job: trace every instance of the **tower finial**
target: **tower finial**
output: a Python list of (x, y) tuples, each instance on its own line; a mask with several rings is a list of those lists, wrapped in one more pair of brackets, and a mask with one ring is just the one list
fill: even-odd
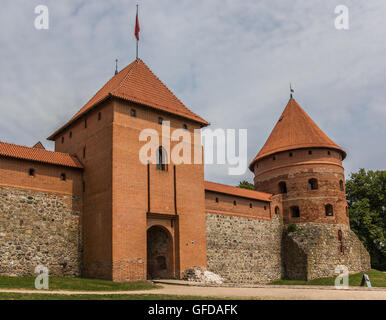
[(290, 82), (290, 99), (294, 99), (293, 98), (294, 88), (293, 90), (292, 85)]
[(116, 65), (115, 74), (116, 76), (118, 73), (118, 59), (115, 60)]

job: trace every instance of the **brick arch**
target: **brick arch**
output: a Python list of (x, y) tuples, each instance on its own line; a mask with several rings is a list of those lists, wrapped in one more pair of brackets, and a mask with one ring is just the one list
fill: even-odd
[(173, 239), (171, 234), (169, 230), (163, 226), (159, 225), (154, 225), (147, 229), (147, 279), (158, 279), (173, 278)]

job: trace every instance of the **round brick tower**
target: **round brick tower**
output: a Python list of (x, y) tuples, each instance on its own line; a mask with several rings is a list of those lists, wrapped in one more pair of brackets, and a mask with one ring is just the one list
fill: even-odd
[(291, 98), (268, 139), (263, 147), (250, 165), (250, 169), (255, 175), (254, 181), (255, 189), (281, 196), (282, 208), (276, 208), (276, 212), (281, 211), (285, 223), (313, 222), (335, 224), (349, 224), (346, 198), (345, 194), (344, 169), (341, 163), (347, 154), (327, 136), (306, 113), (295, 100)]

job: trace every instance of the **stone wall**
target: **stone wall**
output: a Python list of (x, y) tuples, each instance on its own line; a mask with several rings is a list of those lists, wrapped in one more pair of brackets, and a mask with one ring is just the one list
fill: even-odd
[(281, 262), (281, 249), (282, 227), (281, 217), (278, 215), (274, 215), (271, 221), (258, 219), (207, 213), (206, 217), (207, 225), (207, 255), (208, 269), (224, 278), (226, 282), (239, 283), (267, 283), (281, 278), (282, 271)]
[(14, 275), (21, 276), (34, 274), (35, 267), (41, 264), (49, 267), (49, 275), (68, 276), (80, 276), (81, 262), (81, 232), (80, 222), (81, 200), (72, 196), (43, 192), (25, 190), (0, 186), (0, 275)]
[[(285, 278), (291, 279), (308, 280), (324, 277), (334, 276), (335, 268), (339, 265), (345, 265), (348, 269), (350, 273), (365, 271), (370, 269), (370, 257), (368, 253), (361, 242), (350, 228), (346, 225), (335, 225), (312, 223), (303, 223), (301, 224), (296, 224), (296, 231), (292, 232), (285, 231), (283, 234), (283, 252), (284, 274)], [(341, 237), (339, 237), (339, 229), (341, 232)]]

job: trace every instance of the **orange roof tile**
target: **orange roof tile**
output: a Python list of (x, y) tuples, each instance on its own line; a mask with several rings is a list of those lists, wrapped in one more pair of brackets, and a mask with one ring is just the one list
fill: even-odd
[(249, 167), (252, 172), (255, 161), (278, 152), (286, 151), (296, 149), (322, 147), (335, 149), (342, 152), (343, 158), (345, 158), (346, 154), (338, 145), (327, 136), (298, 104), (294, 99), (290, 99), (280, 118), (263, 147), (251, 163)]
[(210, 125), (207, 121), (197, 115), (187, 108), (161, 81), (148, 67), (141, 59), (137, 59), (109, 80), (73, 118), (48, 138), (49, 140), (53, 140), (56, 135), (99, 103), (110, 97), (115, 97), (134, 102), (167, 112), (195, 121), (203, 125)]
[(33, 147), (34, 148), (45, 149), (45, 148), (41, 142), (40, 141), (36, 143)]
[(215, 192), (232, 195), (240, 197), (258, 200), (268, 202), (272, 201), (270, 199), (273, 195), (271, 194), (257, 191), (240, 188), (222, 184), (212, 182), (204, 181), (205, 189), (205, 190)]
[(20, 159), (33, 161), (68, 167), (79, 168), (83, 168), (82, 164), (79, 161), (76, 157), (66, 153), (54, 152), (43, 149), (37, 148), (33, 148), (2, 142), (0, 142), (0, 156)]

